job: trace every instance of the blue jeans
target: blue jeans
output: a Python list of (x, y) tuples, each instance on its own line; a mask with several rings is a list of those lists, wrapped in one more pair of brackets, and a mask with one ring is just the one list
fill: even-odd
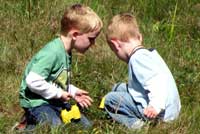
[(119, 83), (121, 84), (116, 84), (113, 88), (111, 92), (108, 93), (105, 97), (105, 108), (109, 115), (115, 120), (120, 123), (121, 123), (129, 128), (131, 128), (134, 124), (136, 121), (141, 120), (145, 121), (148, 119), (144, 116), (143, 111), (143, 107), (139, 104), (136, 103), (128, 91), (127, 84), (123, 83)]
[(49, 124), (53, 126), (61, 125), (62, 123), (60, 116), (61, 107), (57, 107), (49, 104), (44, 104), (46, 105), (42, 105), (37, 107), (29, 108), (25, 110), (28, 123), (28, 125), (44, 124), (45, 123)]
[[(60, 113), (62, 109), (63, 108), (59, 106), (49, 105), (51, 104), (46, 104), (37, 107), (31, 108), (29, 108), (25, 110), (26, 114), (26, 116), (28, 124), (28, 129), (32, 129), (34, 128), (36, 124), (48, 124), (52, 126), (57, 126), (62, 124), (62, 121), (60, 117)], [(89, 120), (83, 115), (81, 115), (81, 118), (79, 122), (80, 123), (85, 127), (83, 128), (90, 127), (91, 127), (91, 124)]]

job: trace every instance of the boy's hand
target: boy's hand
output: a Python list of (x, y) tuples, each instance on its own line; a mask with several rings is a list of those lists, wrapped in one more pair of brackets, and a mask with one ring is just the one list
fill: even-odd
[(72, 97), (68, 92), (64, 91), (62, 91), (62, 95), (61, 98), (63, 101), (67, 101), (70, 100), (71, 96)]
[(148, 106), (148, 107), (144, 109), (144, 115), (149, 118), (152, 119), (152, 118), (156, 118), (156, 117), (158, 114), (154, 108), (152, 107), (154, 106)]
[(88, 92), (80, 89), (78, 89), (75, 94), (74, 99), (79, 103), (82, 108), (86, 107), (86, 108), (90, 106), (92, 104), (90, 103), (94, 101), (89, 97)]

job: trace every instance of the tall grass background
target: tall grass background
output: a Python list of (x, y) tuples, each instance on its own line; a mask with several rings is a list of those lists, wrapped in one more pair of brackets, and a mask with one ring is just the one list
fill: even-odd
[(37, 0), (0, 0), (0, 83), (0, 133), (19, 133), (21, 132), (11, 131), (12, 126), (19, 120), (23, 112), (19, 105), (18, 93), (23, 71), (27, 63), (33, 55), (49, 41), (56, 37), (59, 32), (60, 24), (60, 19), (66, 6), (76, 3), (82, 3), (91, 7), (102, 18), (105, 27), (109, 19), (114, 15), (123, 12), (130, 12), (136, 15), (143, 35), (143, 43), (148, 48), (152, 47), (157, 49), (168, 65), (172, 72), (177, 83), (182, 104), (181, 114), (177, 120), (171, 123), (160, 123), (156, 125), (147, 125), (142, 129), (138, 131), (130, 130), (119, 124), (108, 120), (106, 114), (102, 111), (98, 109), (100, 98), (110, 91), (113, 84), (120, 81), (127, 82), (127, 65), (119, 60), (108, 47), (105, 40), (105, 28), (102, 32), (96, 42), (96, 45), (83, 55), (73, 52), (73, 74), (72, 83), (83, 89), (89, 91), (91, 96), (94, 100), (93, 105), (88, 109), (84, 111), (87, 117), (91, 119), (94, 124), (93, 128), (86, 130), (82, 130), (80, 125), (74, 124), (70, 124), (61, 126), (57, 128), (53, 128), (46, 126), (39, 127), (34, 131), (39, 134), (48, 133), (79, 133), (106, 134), (137, 133), (152, 134), (156, 133), (177, 134), (200, 134), (200, 40), (200, 0), (106, 0), (47, 0), (43, 1)]

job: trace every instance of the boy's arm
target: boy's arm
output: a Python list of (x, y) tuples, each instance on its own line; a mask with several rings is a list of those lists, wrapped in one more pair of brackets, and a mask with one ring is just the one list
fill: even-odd
[(31, 72), (27, 75), (26, 80), (26, 82), (30, 90), (35, 93), (40, 95), (46, 99), (54, 99), (52, 98), (59, 99), (59, 98), (62, 99), (64, 101), (66, 101), (70, 99), (72, 96), (81, 106), (82, 107), (86, 107), (90, 106), (92, 101), (93, 101), (89, 96), (87, 91), (82, 90), (70, 84), (69, 91), (70, 92), (64, 91), (60, 88), (53, 84), (48, 83), (44, 78), (36, 73), (32, 72)]
[(49, 83), (41, 76), (36, 73), (32, 72), (31, 72), (27, 75), (26, 80), (27, 85), (31, 91), (35, 93), (40, 95), (46, 99), (48, 99), (57, 98), (55, 99), (62, 98), (64, 100), (69, 100), (70, 94), (64, 91), (60, 88), (58, 87), (54, 84)]
[(151, 116), (152, 113), (152, 116), (158, 116), (155, 114), (158, 114), (163, 110), (165, 109), (165, 105), (167, 98), (168, 94), (167, 96), (167, 90), (165, 90), (165, 87), (167, 87), (166, 83), (167, 79), (166, 79), (164, 74), (157, 74), (157, 75), (153, 77), (149, 80), (147, 81), (145, 86), (143, 87), (146, 89), (150, 91), (148, 95), (150, 101), (149, 102), (148, 107), (144, 110), (146, 114)]

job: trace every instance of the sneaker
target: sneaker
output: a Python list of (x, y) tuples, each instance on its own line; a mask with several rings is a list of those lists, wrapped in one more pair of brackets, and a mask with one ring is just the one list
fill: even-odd
[(25, 114), (21, 117), (21, 118), (20, 122), (17, 122), (12, 128), (12, 130), (25, 130), (25, 129), (27, 125), (27, 120)]
[(36, 126), (35, 124), (29, 124), (27, 123), (27, 119), (25, 115), (25, 114), (21, 117), (20, 121), (15, 124), (11, 129), (13, 131), (25, 132), (28, 131), (26, 132), (33, 131)]

